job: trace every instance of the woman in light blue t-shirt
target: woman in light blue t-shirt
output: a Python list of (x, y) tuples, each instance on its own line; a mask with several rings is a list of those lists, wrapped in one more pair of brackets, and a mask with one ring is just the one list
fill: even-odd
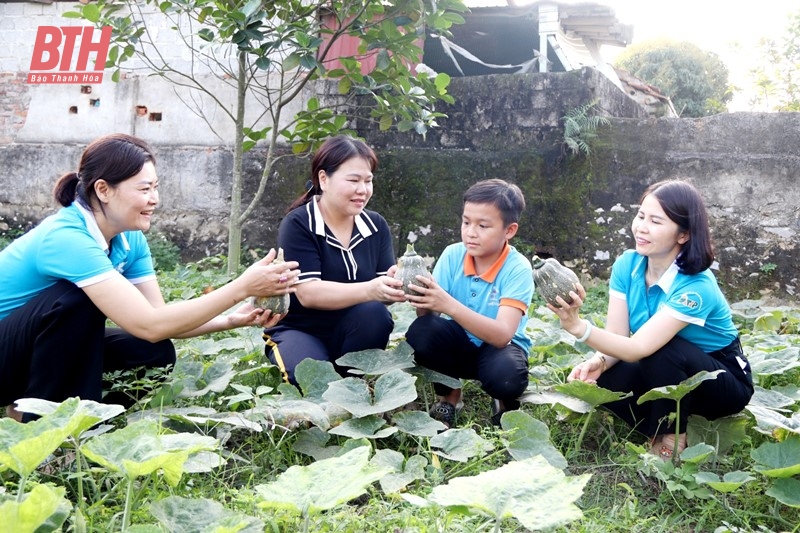
[[(153, 269), (151, 254), (143, 232), (148, 230), (159, 199), (154, 153), (144, 141), (125, 134), (113, 134), (94, 140), (83, 152), (78, 171), (64, 174), (55, 185), (54, 197), (64, 207), (0, 252), (0, 406), (6, 405), (6, 414), (23, 422), (30, 418), (14, 410), (13, 402), (23, 397), (60, 401), (73, 397), (101, 401), (103, 371), (166, 366), (175, 362), (175, 351), (170, 338), (187, 337), (249, 325), (272, 326), (281, 318), (245, 303), (229, 314), (222, 313), (251, 295), (266, 296), (291, 293), (298, 274), (296, 261), (273, 265), (274, 251), (245, 271), (240, 277), (202, 297), (166, 305)], [(112, 320), (119, 328), (105, 328), (106, 319)]]
[[(714, 258), (706, 208), (697, 190), (686, 181), (668, 180), (651, 185), (644, 193), (632, 225), (635, 249), (626, 251), (614, 264), (609, 285), (610, 291), (606, 329), (597, 328), (577, 314), (586, 293), (580, 285), (571, 305), (561, 300), (562, 308), (548, 306), (559, 316), (563, 328), (597, 351), (590, 359), (576, 366), (567, 378), (597, 384), (610, 390), (633, 393), (631, 397), (605, 405), (612, 411), (651, 439), (651, 452), (666, 459), (686, 448), (686, 426), (689, 415), (696, 414), (710, 420), (740, 412), (753, 395), (752, 377), (733, 322), (729, 306), (709, 268)], [(639, 397), (653, 388), (677, 384), (699, 372), (725, 370), (714, 379), (705, 381), (681, 400), (679, 425), (681, 432), (675, 443), (675, 421), (669, 417), (676, 409), (675, 401), (666, 399), (636, 404)]]

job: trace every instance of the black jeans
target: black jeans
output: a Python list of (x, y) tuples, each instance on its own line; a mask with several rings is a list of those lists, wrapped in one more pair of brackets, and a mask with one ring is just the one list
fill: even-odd
[(59, 402), (74, 396), (89, 400), (102, 401), (102, 375), (104, 371), (123, 370), (141, 367), (163, 367), (175, 363), (175, 348), (169, 339), (153, 343), (135, 337), (119, 329), (105, 327), (106, 318), (82, 290), (71, 282), (61, 281), (41, 293), (0, 321), (0, 406), (10, 404), (21, 398), (30, 397)]
[[(493, 398), (501, 400), (507, 408), (518, 405), (517, 399), (528, 387), (528, 354), (518, 345), (511, 343), (500, 349), (486, 343), (477, 346), (471, 341), (466, 332), (457, 322), (428, 313), (416, 319), (410, 326), (405, 338), (415, 351), (415, 362), (419, 365), (452, 377), (479, 380), (484, 391)], [(445, 396), (453, 389), (436, 382), (433, 387), (438, 395)]]
[(714, 379), (704, 381), (680, 401), (680, 431), (685, 432), (689, 415), (695, 414), (711, 420), (740, 412), (748, 403), (754, 392), (750, 367), (744, 355), (738, 338), (724, 349), (709, 354), (682, 337), (675, 337), (659, 350), (635, 363), (618, 362), (599, 377), (598, 385), (607, 389), (620, 392), (634, 392), (632, 397), (603, 405), (637, 430), (650, 437), (660, 434), (675, 433), (675, 424), (666, 418), (677, 410), (677, 403), (670, 399), (653, 400), (637, 405), (637, 399), (653, 388), (677, 384), (701, 371), (726, 370)]

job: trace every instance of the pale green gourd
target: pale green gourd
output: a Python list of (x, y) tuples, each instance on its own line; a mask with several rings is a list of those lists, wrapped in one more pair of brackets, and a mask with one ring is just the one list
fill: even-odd
[(415, 295), (420, 294), (410, 289), (408, 284), (414, 284), (420, 287), (420, 283), (416, 278), (417, 275), (433, 278), (426, 267), (424, 258), (415, 252), (413, 244), (408, 243), (406, 252), (398, 260), (398, 268), (393, 278), (403, 281), (403, 285), (402, 289), (406, 294)]
[(551, 304), (556, 307), (562, 307), (556, 302), (556, 297), (560, 296), (566, 303), (571, 304), (573, 300), (569, 293), (571, 291), (576, 291), (579, 279), (573, 271), (562, 265), (554, 258), (542, 259), (535, 255), (532, 259), (534, 285), (536, 289), (546, 302)]
[[(274, 314), (284, 315), (288, 312), (290, 304), (290, 297), (289, 294), (279, 295), (265, 297), (251, 296), (251, 306), (271, 311)], [(278, 252), (272, 264), (280, 264), (285, 262), (283, 250), (282, 248), (278, 248)]]

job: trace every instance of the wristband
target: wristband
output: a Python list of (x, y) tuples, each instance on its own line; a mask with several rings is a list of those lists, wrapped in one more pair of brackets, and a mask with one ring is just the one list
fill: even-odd
[(587, 325), (585, 331), (581, 337), (577, 338), (576, 337), (576, 342), (584, 343), (589, 337), (592, 331), (593, 327), (591, 323), (587, 320), (583, 318), (583, 322)]
[(605, 372), (607, 369), (606, 359), (605, 355), (600, 354), (596, 354), (595, 357), (597, 357), (601, 360), (602, 368), (602, 372)]

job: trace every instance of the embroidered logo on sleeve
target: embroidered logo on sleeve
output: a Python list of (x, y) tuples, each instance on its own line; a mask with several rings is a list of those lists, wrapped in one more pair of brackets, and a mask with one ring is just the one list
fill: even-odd
[(672, 303), (686, 308), (690, 310), (698, 310), (702, 305), (702, 298), (697, 292), (686, 292), (684, 293), (676, 294), (671, 299)]

